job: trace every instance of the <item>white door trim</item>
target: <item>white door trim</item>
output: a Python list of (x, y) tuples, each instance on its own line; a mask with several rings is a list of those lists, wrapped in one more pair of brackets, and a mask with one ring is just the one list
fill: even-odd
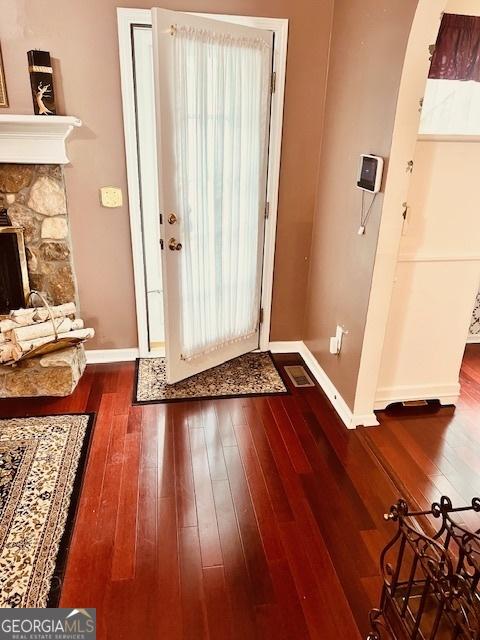
[(136, 118), (135, 95), (133, 80), (133, 50), (131, 38), (131, 25), (136, 24), (147, 26), (151, 25), (151, 10), (131, 9), (122, 8), (117, 10), (121, 83), (128, 190), (128, 195), (132, 251), (134, 274), (136, 309), (139, 353), (140, 357), (148, 357), (149, 353), (148, 326), (143, 241), (141, 227), (141, 206)]
[[(137, 137), (131, 29), (132, 25), (152, 26), (151, 11), (147, 9), (117, 8), (117, 14), (122, 98), (129, 206), (139, 349), (139, 357), (154, 357), (160, 355), (158, 351), (150, 352), (148, 340), (147, 309), (143, 243), (141, 227), (141, 206), (139, 182), (138, 144)], [(260, 351), (268, 350), (269, 342), (273, 288), (273, 279), (280, 170), (288, 31), (288, 19), (196, 13), (198, 15), (220, 20), (274, 31), (274, 70), (276, 74), (276, 90), (272, 97), (270, 130), (267, 199), (269, 203), (269, 212), (265, 228), (264, 255), (261, 305), (263, 309), (263, 321), (260, 331)]]

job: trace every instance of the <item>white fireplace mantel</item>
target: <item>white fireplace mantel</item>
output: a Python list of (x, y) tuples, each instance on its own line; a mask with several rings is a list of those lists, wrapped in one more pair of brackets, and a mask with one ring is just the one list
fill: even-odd
[(66, 140), (74, 127), (80, 127), (82, 123), (78, 118), (70, 116), (54, 116), (20, 115), (5, 114), (0, 116), (0, 163), (42, 164), (66, 164), (70, 162), (66, 152)]

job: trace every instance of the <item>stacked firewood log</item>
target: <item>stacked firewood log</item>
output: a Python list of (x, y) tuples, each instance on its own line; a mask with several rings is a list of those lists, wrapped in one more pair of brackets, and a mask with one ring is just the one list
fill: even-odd
[(80, 319), (75, 319), (76, 307), (74, 303), (67, 303), (59, 306), (20, 309), (11, 311), (9, 315), (0, 321), (0, 364), (13, 363), (26, 357), (38, 348), (48, 344), (57, 342), (63, 338), (75, 339), (81, 341), (93, 338), (94, 330), (90, 328), (84, 328), (84, 322)]

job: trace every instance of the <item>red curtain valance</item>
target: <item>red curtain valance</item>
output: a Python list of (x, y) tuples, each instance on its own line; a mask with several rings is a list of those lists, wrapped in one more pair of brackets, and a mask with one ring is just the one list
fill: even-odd
[(429, 78), (436, 79), (461, 80), (471, 80), (480, 82), (480, 17), (452, 14), (444, 14), (442, 20), (429, 73)]

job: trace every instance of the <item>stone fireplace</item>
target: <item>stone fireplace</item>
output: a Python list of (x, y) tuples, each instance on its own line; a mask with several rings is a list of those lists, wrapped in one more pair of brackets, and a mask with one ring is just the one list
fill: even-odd
[[(12, 307), (25, 306), (25, 294), (31, 289), (40, 291), (53, 306), (73, 301), (78, 304), (76, 283), (73, 265), (63, 169), (60, 165), (9, 164), (0, 164), (0, 209), (6, 209), (11, 226), (0, 228), (0, 238), (15, 238), (16, 242), (3, 241), (0, 247), (7, 249), (1, 266), (11, 270), (9, 275), (4, 275), (4, 290), (13, 290), (12, 281), (23, 271), (23, 299)], [(0, 397), (65, 396), (72, 392), (85, 369), (86, 361), (83, 346), (78, 346), (25, 360), (12, 367), (0, 366)]]
[(22, 229), (27, 263), (28, 279), (31, 288), (42, 292), (52, 304), (60, 304), (71, 301), (77, 301), (77, 291), (72, 259), (71, 245), (67, 213), (66, 194), (62, 166), (55, 165), (0, 164), (0, 208), (6, 208), (13, 229)]
[[(7, 251), (4, 255), (5, 266), (12, 271), (4, 279), (4, 290), (15, 290), (12, 282), (20, 273), (24, 300), (12, 306), (25, 306), (25, 295), (31, 288), (41, 292), (52, 305), (74, 301), (78, 304), (76, 284), (72, 256), (63, 171), (61, 165), (32, 165), (7, 163), (0, 165), (0, 209), (6, 209), (11, 226), (0, 228), (0, 236)], [(84, 349), (80, 346), (25, 360), (13, 367), (0, 366), (0, 397), (57, 396), (65, 396), (73, 391), (85, 368), (86, 363)], [(20, 288), (17, 281), (17, 295)]]
[[(81, 121), (71, 116), (36, 116), (7, 114), (0, 115), (0, 260), (0, 304), (13, 307), (24, 306), (29, 290), (34, 289), (43, 293), (48, 301), (55, 305), (73, 301), (78, 303), (67, 210), (67, 202), (62, 165), (69, 162), (66, 151), (66, 141), (71, 132), (81, 125)], [(20, 361), (15, 366), (0, 366), (0, 397), (65, 396), (73, 391), (85, 368), (85, 353), (82, 345)], [(7, 209), (8, 221), (1, 213), (3, 209)]]

